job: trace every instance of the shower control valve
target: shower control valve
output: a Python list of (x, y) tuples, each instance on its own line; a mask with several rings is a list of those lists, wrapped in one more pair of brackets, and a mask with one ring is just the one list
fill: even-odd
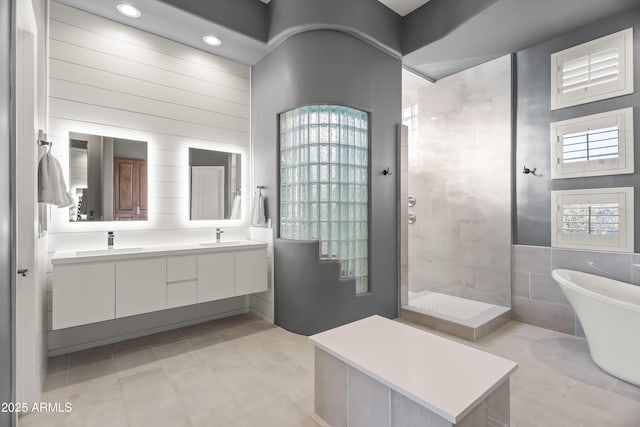
[(414, 224), (416, 221), (416, 217), (415, 213), (411, 212), (409, 212), (408, 217), (408, 223), (410, 224)]

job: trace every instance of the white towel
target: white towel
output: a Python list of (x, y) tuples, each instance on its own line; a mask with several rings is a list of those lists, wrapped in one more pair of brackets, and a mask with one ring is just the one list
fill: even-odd
[(38, 170), (38, 202), (41, 202), (55, 205), (60, 208), (68, 207), (74, 204), (74, 198), (67, 192), (62, 169), (57, 159), (48, 152), (40, 160)]
[(232, 209), (231, 212), (230, 219), (240, 219), (241, 209), (241, 196), (237, 195), (236, 195), (233, 201)]
[(254, 200), (253, 212), (252, 217), (252, 225), (263, 226), (266, 222), (264, 202), (264, 198), (261, 193), (256, 193)]

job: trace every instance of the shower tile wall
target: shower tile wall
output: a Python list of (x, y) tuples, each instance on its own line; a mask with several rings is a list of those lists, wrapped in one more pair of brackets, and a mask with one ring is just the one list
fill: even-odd
[(630, 254), (572, 250), (533, 246), (513, 245), (512, 264), (513, 268), (512, 283), (512, 319), (569, 334), (584, 337), (581, 326), (570, 304), (551, 275), (552, 269), (563, 268), (590, 273), (633, 284), (640, 285), (640, 254)]
[(429, 290), (503, 306), (510, 306), (511, 207), (511, 150), (510, 133), (511, 83), (510, 58), (506, 56), (431, 84), (405, 71), (403, 106), (418, 104), (418, 136), (409, 141), (409, 194), (415, 196), (417, 203), (410, 211), (416, 213), (416, 222), (409, 226), (409, 289), (413, 292)]

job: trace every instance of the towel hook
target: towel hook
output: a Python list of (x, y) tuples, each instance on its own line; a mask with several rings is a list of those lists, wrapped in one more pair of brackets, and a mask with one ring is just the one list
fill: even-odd
[(40, 129), (38, 133), (38, 137), (37, 144), (39, 146), (46, 146), (48, 151), (49, 153), (53, 144), (53, 143), (49, 141), (47, 141), (48, 137), (46, 133), (45, 133)]
[(258, 191), (259, 189), (259, 194), (262, 195), (262, 190), (267, 188), (265, 187), (267, 186), (257, 186)]

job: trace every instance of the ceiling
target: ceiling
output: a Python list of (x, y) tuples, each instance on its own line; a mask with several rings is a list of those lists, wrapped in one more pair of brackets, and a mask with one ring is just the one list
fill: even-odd
[[(404, 66), (421, 75), (436, 80), (509, 53), (518, 51), (633, 7), (638, 7), (639, 0), (376, 0), (390, 8), (379, 7), (366, 10), (354, 18), (356, 23), (365, 20), (363, 41), (383, 43), (389, 40), (376, 38), (376, 32), (371, 32), (371, 25), (393, 22), (380, 17), (397, 17), (399, 27), (382, 33), (394, 35), (396, 30)], [(124, 0), (54, 0), (202, 50), (250, 65), (255, 64), (277, 45), (269, 40), (269, 9), (265, 4), (272, 0), (129, 0), (142, 10), (142, 18), (133, 20), (119, 14), (114, 6)], [(213, 48), (203, 44), (203, 34), (214, 34), (223, 40), (222, 46)], [(389, 11), (406, 16), (401, 18)], [(375, 0), (368, 0), (377, 6)], [(347, 2), (352, 0), (335, 0)]]
[[(430, 0), (377, 0), (401, 16), (405, 16), (426, 3)], [(266, 4), (267, 4), (272, 0), (259, 0)]]
[[(185, 11), (160, 0), (135, 0), (135, 4), (142, 12), (142, 17), (138, 19), (127, 18), (116, 11), (116, 6), (121, 0), (54, 0), (59, 2), (132, 27), (205, 51), (231, 59), (245, 64), (252, 65), (259, 61), (268, 51), (267, 45), (254, 38), (202, 17)], [(207, 46), (201, 41), (204, 34), (214, 34), (224, 41), (222, 46), (216, 47)]]
[(385, 5), (401, 16), (405, 16), (428, 2), (430, 0), (377, 0)]
[[(581, 27), (640, 5), (638, 0), (498, 0), (488, 7), (461, 23), (446, 34), (412, 52), (405, 52), (403, 58), (404, 65), (430, 79), (436, 80), (513, 52), (517, 52)], [(418, 12), (431, 13), (431, 22), (422, 20), (416, 30), (437, 24), (443, 20), (444, 12), (437, 10), (428, 10), (444, 4), (442, 0), (434, 1)]]

